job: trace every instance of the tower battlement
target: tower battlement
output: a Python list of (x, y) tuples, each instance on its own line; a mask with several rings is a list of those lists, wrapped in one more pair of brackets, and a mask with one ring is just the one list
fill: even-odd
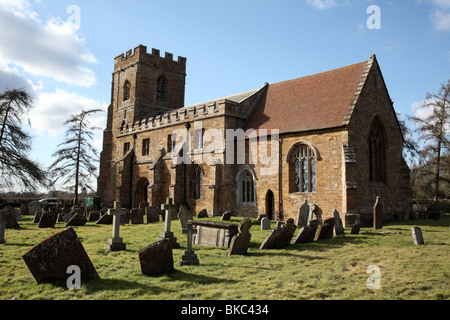
[(147, 52), (147, 47), (143, 45), (139, 45), (132, 50), (131, 49), (126, 52), (116, 56), (114, 60), (115, 64), (115, 70), (123, 68), (128, 66), (137, 62), (141, 62), (151, 64), (170, 64), (171, 68), (184, 73), (186, 66), (186, 57), (178, 56), (177, 60), (174, 60), (173, 54), (166, 51), (164, 57), (161, 56), (159, 49), (152, 48), (151, 54)]

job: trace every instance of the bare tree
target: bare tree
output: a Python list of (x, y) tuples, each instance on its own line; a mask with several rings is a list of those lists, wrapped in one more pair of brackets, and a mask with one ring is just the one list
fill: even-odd
[(74, 201), (74, 205), (79, 203), (78, 194), (79, 188), (94, 191), (90, 185), (92, 177), (96, 176), (98, 157), (97, 152), (92, 145), (93, 135), (93, 130), (100, 130), (100, 128), (91, 125), (88, 118), (91, 114), (103, 111), (100, 109), (91, 109), (93, 110), (83, 111), (79, 114), (71, 116), (64, 124), (70, 126), (65, 135), (66, 139), (63, 143), (58, 145), (58, 150), (52, 156), (57, 158), (49, 168), (53, 179), (53, 184), (56, 184), (59, 179), (65, 179), (61, 182), (68, 190), (72, 190), (75, 194)]
[(22, 120), (25, 114), (33, 108), (32, 99), (26, 91), (22, 89), (15, 89), (6, 91), (0, 95), (0, 119), (1, 123), (0, 134), (0, 187), (5, 187), (9, 188), (20, 185), (27, 189), (35, 191), (39, 185), (45, 186), (46, 182), (46, 174), (39, 164), (30, 159), (28, 154), (31, 149), (31, 143), (32, 137), (21, 128)]
[(442, 161), (442, 157), (449, 148), (449, 136), (450, 124), (449, 120), (450, 104), (450, 78), (445, 86), (443, 83), (438, 94), (432, 94), (428, 93), (425, 101), (420, 108), (427, 112), (428, 116), (415, 116), (410, 118), (415, 122), (420, 138), (425, 144), (421, 154), (422, 158), (422, 170), (423, 174), (431, 176), (434, 183), (434, 200), (437, 201), (439, 197), (439, 192), (440, 182), (444, 180)]

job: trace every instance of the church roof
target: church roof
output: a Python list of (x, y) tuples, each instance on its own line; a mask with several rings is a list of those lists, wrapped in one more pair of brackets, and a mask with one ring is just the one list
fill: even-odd
[(371, 56), (370, 60), (341, 68), (295, 79), (267, 85), (266, 91), (250, 113), (247, 120), (242, 127), (245, 131), (249, 129), (267, 129), (269, 134), (271, 129), (278, 129), (280, 134), (340, 127), (348, 124), (350, 117), (375, 56)]

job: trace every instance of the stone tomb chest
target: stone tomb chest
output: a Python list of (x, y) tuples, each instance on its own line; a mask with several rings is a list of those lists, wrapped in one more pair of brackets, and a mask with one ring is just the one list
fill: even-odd
[(194, 244), (219, 247), (229, 248), (232, 239), (238, 232), (238, 225), (236, 224), (206, 221), (193, 220), (192, 223), (197, 229), (197, 234), (194, 235)]

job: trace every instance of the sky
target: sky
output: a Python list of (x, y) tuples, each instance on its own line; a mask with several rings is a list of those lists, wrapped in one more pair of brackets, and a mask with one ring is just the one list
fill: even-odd
[[(92, 124), (102, 128), (106, 127), (106, 109), (110, 102), (112, 75), (115, 57), (141, 44), (160, 51), (187, 58), (187, 69), (185, 103), (189, 105), (259, 88), (266, 82), (273, 83), (300, 77), (368, 60), (371, 54), (376, 55), (396, 111), (403, 115), (414, 115), (428, 93), (438, 93), (441, 84), (447, 83), (450, 73), (450, 0), (225, 0), (121, 0), (92, 0), (88, 1), (64, 0), (0, 0), (0, 92), (15, 88), (24, 88), (33, 96), (34, 108), (28, 115), (32, 126), (27, 129), (34, 136), (31, 157), (46, 168), (55, 160), (52, 155), (63, 140), (66, 129), (64, 122), (72, 115), (88, 109), (99, 108), (105, 111), (92, 118)], [(94, 145), (101, 151), (102, 130), (95, 135)]]

